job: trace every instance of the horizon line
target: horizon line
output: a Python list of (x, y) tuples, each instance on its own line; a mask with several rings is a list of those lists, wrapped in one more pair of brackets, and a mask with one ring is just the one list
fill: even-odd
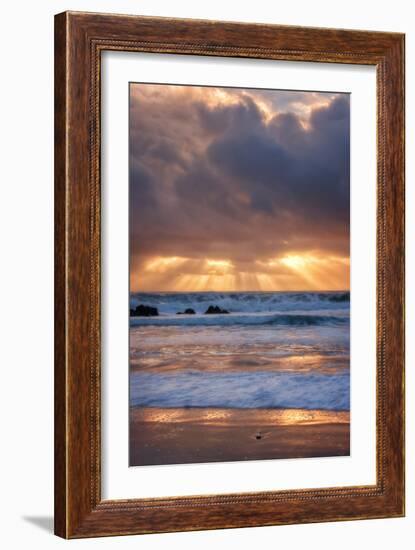
[(196, 290), (185, 291), (177, 290), (130, 290), (130, 294), (141, 294), (164, 293), (181, 294), (192, 293), (199, 294), (216, 292), (214, 293), (271, 293), (275, 292), (286, 293), (298, 292), (302, 293), (309, 292), (351, 292), (350, 288), (348, 289), (312, 289), (304, 290), (306, 289), (294, 290), (216, 290), (204, 290), (200, 291)]

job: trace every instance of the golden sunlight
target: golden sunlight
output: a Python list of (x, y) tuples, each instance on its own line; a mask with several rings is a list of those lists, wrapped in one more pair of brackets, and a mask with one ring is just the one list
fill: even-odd
[(304, 290), (323, 289), (329, 290), (336, 289), (348, 289), (350, 285), (349, 274), (349, 258), (345, 257), (331, 256), (321, 256), (310, 254), (289, 254), (279, 259), (280, 263), (292, 270), (296, 274), (298, 278), (304, 282)]
[(232, 262), (228, 260), (213, 260), (207, 259), (206, 261), (207, 273), (211, 275), (225, 275), (230, 273), (234, 268)]
[(349, 258), (340, 256), (326, 256), (317, 252), (303, 253), (292, 252), (283, 256), (253, 262), (251, 269), (242, 268), (228, 259), (204, 258), (192, 258), (173, 256), (159, 256), (148, 259), (140, 269), (132, 270), (131, 277), (131, 291), (178, 291), (182, 292), (193, 291), (261, 291), (309, 290), (347, 290), (349, 286)]
[(186, 258), (174, 257), (157, 257), (146, 264), (145, 269), (146, 271), (162, 273), (174, 267), (181, 265), (186, 262)]

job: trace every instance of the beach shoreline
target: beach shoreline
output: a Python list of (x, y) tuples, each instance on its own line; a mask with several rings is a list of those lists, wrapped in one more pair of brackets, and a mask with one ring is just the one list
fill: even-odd
[(292, 409), (218, 409), (205, 407), (176, 409), (148, 407), (130, 407), (130, 466), (179, 464), (298, 458), (305, 458), (335, 456), (348, 456), (350, 452), (350, 415), (348, 411), (339, 411)]

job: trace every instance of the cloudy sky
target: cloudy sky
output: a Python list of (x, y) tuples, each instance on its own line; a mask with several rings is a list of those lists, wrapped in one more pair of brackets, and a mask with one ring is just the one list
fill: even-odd
[(332, 290), (349, 288), (349, 100), (348, 94), (140, 84), (130, 84), (130, 283), (132, 291), (275, 290)]

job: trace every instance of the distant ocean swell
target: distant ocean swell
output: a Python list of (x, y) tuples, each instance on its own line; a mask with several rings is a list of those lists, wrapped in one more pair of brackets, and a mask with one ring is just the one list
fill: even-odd
[(266, 315), (256, 314), (221, 314), (217, 315), (188, 315), (174, 316), (170, 315), (155, 317), (134, 317), (130, 319), (130, 326), (211, 326), (215, 325), (228, 326), (234, 326), (238, 325), (251, 326), (265, 325), (272, 326), (344, 326), (349, 323), (348, 317), (343, 316), (300, 314), (270, 314)]
[(196, 292), (192, 293), (132, 293), (130, 299), (130, 306), (134, 307), (141, 303), (158, 308), (160, 314), (174, 314), (192, 306), (196, 313), (203, 314), (209, 305), (216, 305), (223, 309), (227, 309), (230, 313), (277, 312), (281, 313), (300, 309), (305, 311), (328, 310), (334, 309), (348, 311), (350, 302), (350, 292), (344, 292), (228, 292)]

